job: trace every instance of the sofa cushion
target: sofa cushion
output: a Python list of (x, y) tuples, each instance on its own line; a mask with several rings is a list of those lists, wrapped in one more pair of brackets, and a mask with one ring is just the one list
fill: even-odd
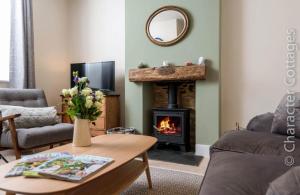
[(292, 153), (287, 153), (284, 146), (284, 142), (287, 138), (287, 136), (278, 135), (269, 133), (255, 132), (245, 130), (241, 131), (233, 131), (226, 134), (219, 139), (215, 144), (211, 146), (211, 152), (218, 151), (232, 151), (242, 153), (248, 153), (266, 155), (279, 155), (284, 156), (289, 155), (300, 158), (300, 150), (297, 150), (297, 148), (300, 148), (300, 139), (295, 138), (293, 143), (287, 144), (286, 146), (289, 150), (295, 144), (296, 151), (295, 149)]
[(48, 106), (45, 95), (43, 90), (39, 89), (15, 89), (5, 88), (1, 88), (0, 91), (0, 105), (12, 105), (16, 106), (33, 107), (46, 107)]
[[(17, 129), (17, 133), (18, 143), (20, 148), (27, 149), (43, 145), (45, 145), (58, 142), (67, 140), (71, 140), (73, 135), (73, 125), (71, 124), (62, 123), (51, 126), (47, 126), (27, 129)], [(10, 131), (6, 131), (8, 132), (2, 132), (1, 137), (1, 141), (0, 143), (2, 147), (12, 147), (11, 135)]]
[[(21, 116), (16, 118), (14, 120), (16, 128), (27, 128), (40, 127), (57, 124), (58, 122), (57, 112), (55, 108), (55, 107), (32, 108), (26, 107), (16, 106), (4, 105), (0, 105), (0, 109), (2, 112), (2, 116), (6, 116), (18, 114), (21, 114)], [(3, 124), (3, 130), (8, 130), (8, 121), (4, 121)]]
[(300, 195), (300, 189), (299, 191), (300, 181), (300, 168), (299, 166), (291, 169), (285, 173), (281, 176), (274, 180), (270, 185), (266, 194), (267, 195)]
[[(269, 156), (253, 154), (247, 153), (249, 154), (241, 153), (224, 151), (222, 152), (214, 152), (211, 156), (210, 162), (203, 181), (201, 186), (200, 195), (265, 195), (268, 188), (269, 183), (287, 171), (291, 167), (287, 167), (283, 162), (283, 156)], [(296, 162), (300, 163), (300, 159), (296, 159)]]
[[(300, 92), (296, 93), (294, 94), (296, 95), (290, 95), (288, 94), (284, 96), (277, 108), (274, 114), (274, 117), (272, 125), (271, 132), (274, 133), (285, 135), (292, 135), (294, 134), (288, 133), (288, 128), (296, 130), (294, 135), (300, 139)], [(290, 125), (295, 125), (295, 127), (288, 127), (288, 123), (290, 123)], [(295, 120), (294, 123), (290, 121)], [(287, 121), (287, 120), (290, 116), (289, 121)], [(289, 110), (290, 114), (287, 114)], [(295, 98), (295, 100), (291, 99)]]
[(271, 183), (267, 192), (266, 195), (300, 195), (300, 189), (299, 191), (300, 181), (300, 167), (294, 167), (276, 179)]
[(251, 131), (260, 132), (271, 132), (272, 123), (273, 123), (274, 114), (272, 113), (267, 113), (259, 115), (258, 115), (251, 119), (247, 126), (247, 130)]

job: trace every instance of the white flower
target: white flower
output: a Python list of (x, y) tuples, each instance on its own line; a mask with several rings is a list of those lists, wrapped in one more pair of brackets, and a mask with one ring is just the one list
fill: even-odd
[(96, 100), (99, 100), (103, 98), (103, 93), (100, 91), (96, 91), (95, 94)]
[(88, 96), (87, 95), (86, 100), (93, 100), (93, 96)]
[(72, 87), (74, 88), (71, 88), (69, 92), (72, 97), (78, 94), (78, 88), (76, 87)]
[(85, 87), (87, 88), (84, 88), (81, 92), (82, 95), (87, 96), (91, 95), (92, 91), (92, 89)]
[(80, 84), (81, 83), (84, 83), (88, 81), (88, 78), (87, 77), (83, 77), (79, 79)]
[(63, 89), (62, 91), (62, 95), (65, 96), (71, 95), (70, 94), (70, 93), (68, 89)]
[(100, 111), (102, 108), (103, 104), (100, 102), (95, 101), (97, 102), (94, 103), (95, 107), (97, 107)]
[(89, 109), (90, 108), (93, 106), (93, 101), (92, 100), (88, 100), (87, 98), (85, 105), (85, 107)]

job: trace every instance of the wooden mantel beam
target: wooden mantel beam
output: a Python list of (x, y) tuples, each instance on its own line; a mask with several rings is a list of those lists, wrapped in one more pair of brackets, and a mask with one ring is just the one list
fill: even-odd
[(191, 65), (187, 66), (182, 66), (164, 67), (142, 68), (144, 69), (130, 69), (129, 72), (129, 81), (134, 82), (153, 82), (174, 81), (191, 81), (202, 80), (206, 80), (206, 67), (202, 65)]

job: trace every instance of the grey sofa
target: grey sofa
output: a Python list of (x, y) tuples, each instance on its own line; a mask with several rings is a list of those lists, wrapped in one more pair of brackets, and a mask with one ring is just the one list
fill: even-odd
[[(271, 113), (267, 113), (254, 118), (248, 123), (247, 130), (239, 131), (233, 131), (226, 134), (210, 148), (210, 161), (204, 178), (202, 182), (199, 194), (202, 195), (265, 195), (271, 182), (288, 171), (292, 167), (285, 165), (285, 157), (289, 155), (293, 156), (295, 160), (295, 164), (292, 166), (300, 166), (300, 139), (294, 138), (296, 149), (293, 153), (287, 153), (284, 148), (284, 142), (287, 138), (287, 136), (271, 133), (271, 128), (274, 115)], [(300, 186), (299, 189), (299, 193), (272, 193), (272, 195), (284, 195), (288, 194), (292, 195), (300, 194)]]
[[(72, 139), (73, 133), (73, 125), (71, 124), (60, 123), (55, 125), (35, 128), (25, 129), (16, 129), (16, 132), (10, 129), (10, 131), (1, 131), (0, 140), (0, 146), (2, 149), (11, 148), (15, 149), (16, 159), (20, 158), (21, 152), (22, 150), (26, 150), (51, 145), (68, 141)], [(29, 107), (46, 107), (48, 106), (46, 98), (43, 90), (37, 89), (0, 89), (0, 105), (9, 105)], [(8, 120), (13, 120), (14, 116), (2, 118)]]

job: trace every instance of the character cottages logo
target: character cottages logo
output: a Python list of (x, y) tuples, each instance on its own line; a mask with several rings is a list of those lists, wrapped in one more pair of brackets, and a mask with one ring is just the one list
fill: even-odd
[(285, 160), (285, 164), (288, 166), (292, 166), (295, 164), (295, 160), (292, 154), (296, 149), (295, 143), (296, 125), (296, 98), (295, 89), (297, 82), (297, 54), (298, 50), (297, 41), (297, 32), (295, 28), (291, 28), (287, 30), (287, 49), (286, 72), (285, 79), (284, 81), (287, 88), (286, 105), (286, 128), (287, 137), (284, 143), (284, 148), (287, 153)]

